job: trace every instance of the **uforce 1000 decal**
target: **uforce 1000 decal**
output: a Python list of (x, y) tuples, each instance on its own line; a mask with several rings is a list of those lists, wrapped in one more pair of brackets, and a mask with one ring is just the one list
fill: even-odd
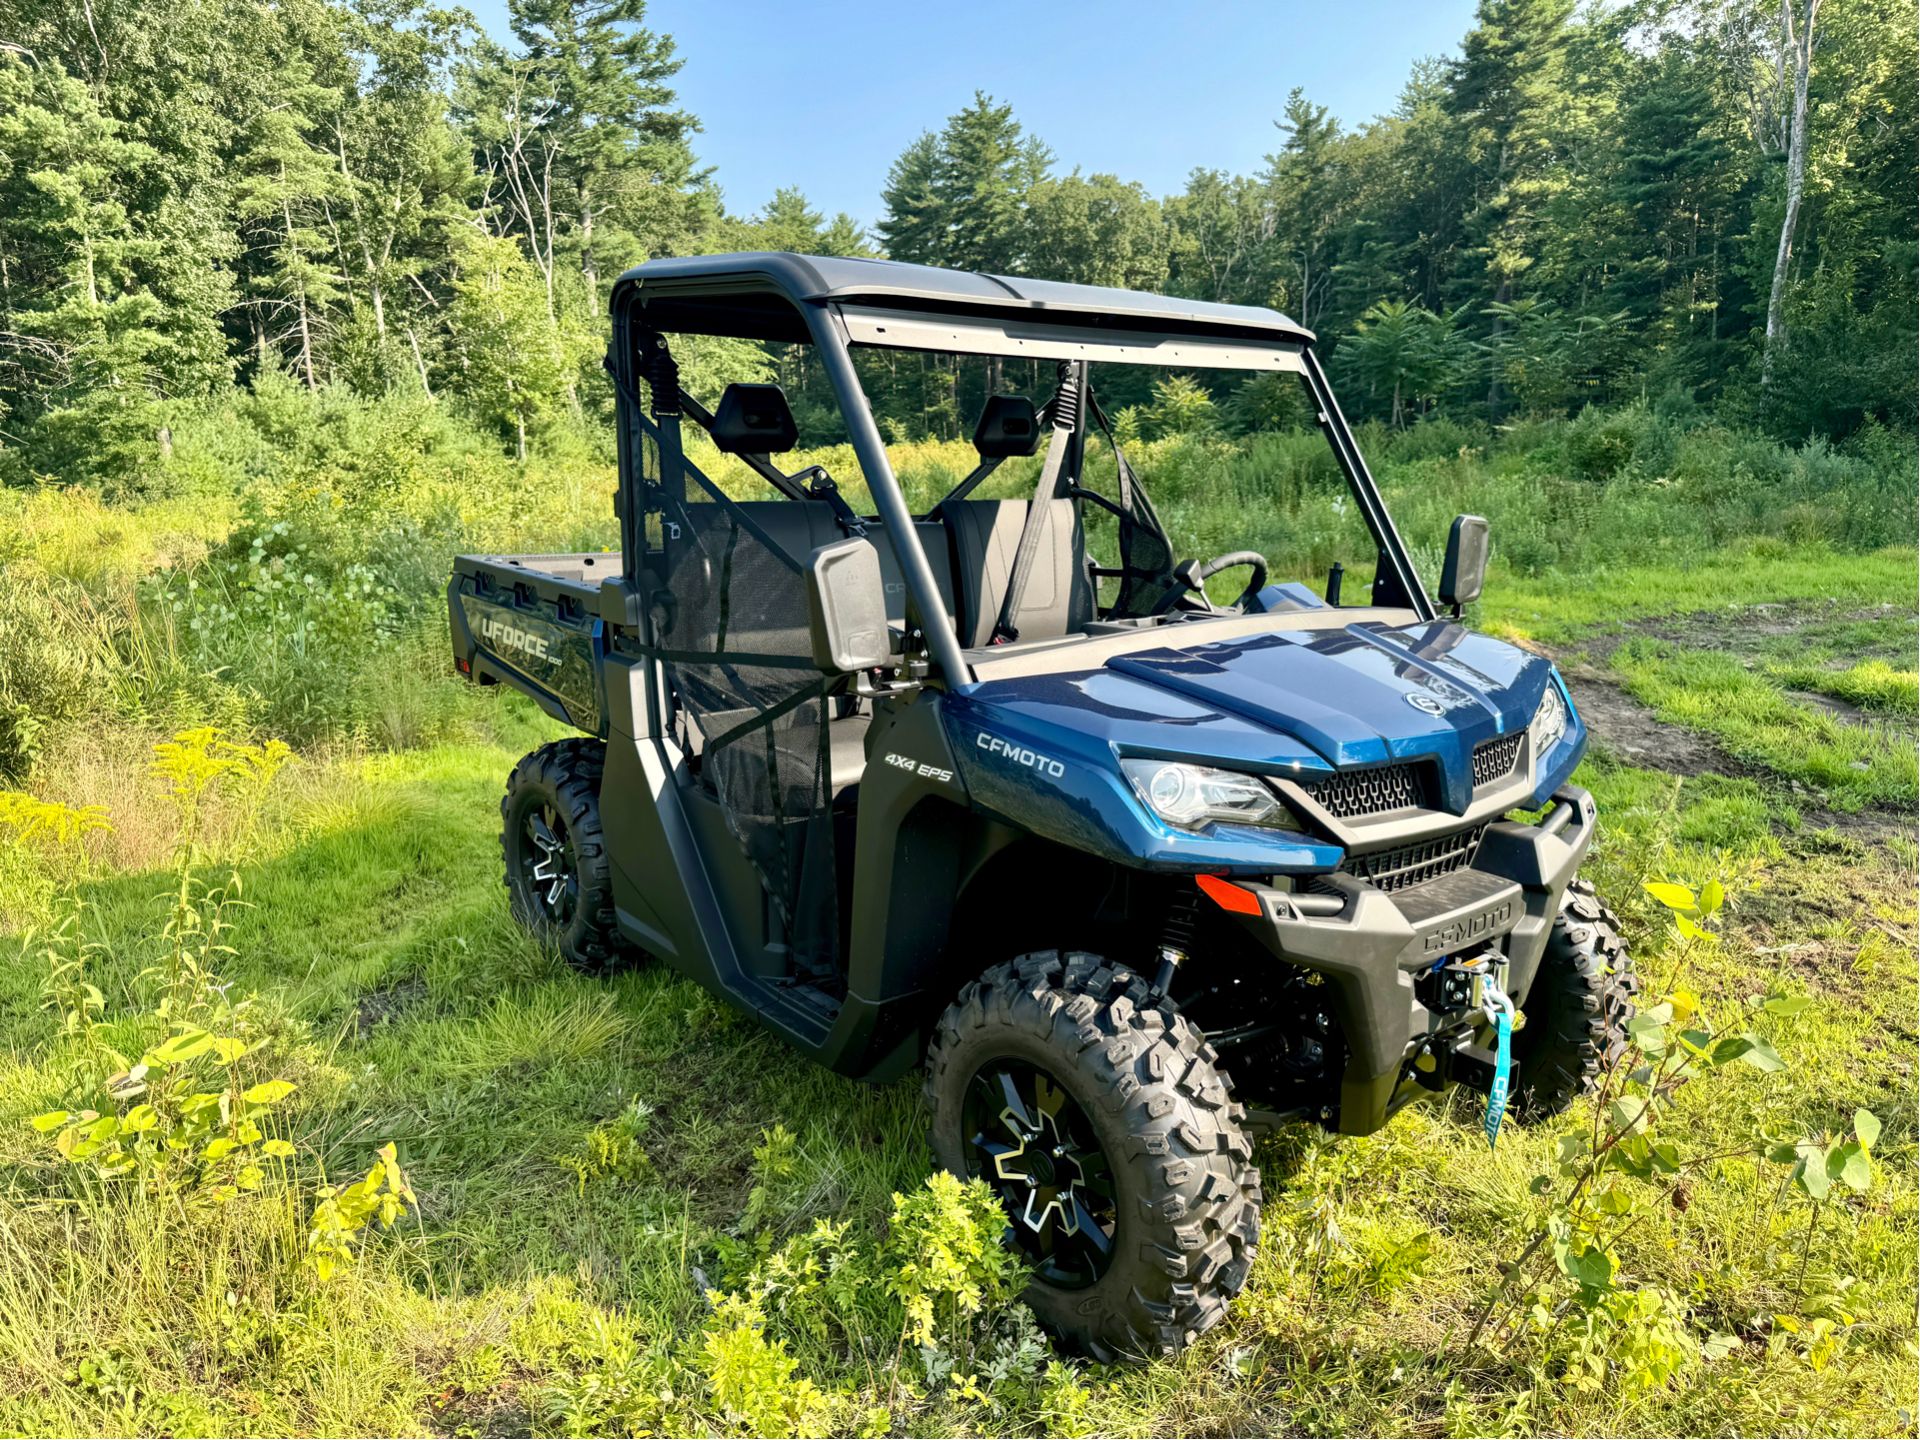
[(550, 658), (547, 638), (530, 630), (524, 629), (496, 615), (484, 614), (477, 617), (476, 630), (481, 638), (497, 649), (519, 651), (530, 658), (544, 661)]
[(534, 614), (467, 594), (459, 600), (473, 638), (494, 664), (511, 668), (556, 699), (566, 711), (570, 722), (591, 733), (600, 728), (600, 709), (594, 655), (595, 640), (592, 628), (562, 625), (544, 615)]

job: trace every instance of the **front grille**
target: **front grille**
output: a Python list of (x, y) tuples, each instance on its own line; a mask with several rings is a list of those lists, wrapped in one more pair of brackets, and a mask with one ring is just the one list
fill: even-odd
[(1373, 768), (1340, 771), (1324, 779), (1303, 783), (1303, 789), (1332, 816), (1344, 819), (1368, 816), (1400, 809), (1422, 806), (1426, 803), (1426, 764), (1405, 763)]
[(1384, 891), (1402, 890), (1454, 872), (1471, 863), (1486, 828), (1481, 825), (1392, 849), (1361, 855), (1349, 855), (1341, 868), (1348, 873), (1366, 881)]
[(1482, 743), (1475, 748), (1472, 758), (1472, 774), (1475, 787), (1479, 787), (1507, 777), (1514, 769), (1518, 761), (1525, 732), (1517, 731), (1512, 734)]

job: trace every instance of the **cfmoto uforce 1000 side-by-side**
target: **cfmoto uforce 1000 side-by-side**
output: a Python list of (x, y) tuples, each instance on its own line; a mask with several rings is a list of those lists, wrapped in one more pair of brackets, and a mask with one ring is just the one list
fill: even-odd
[[(613, 295), (609, 367), (618, 393), (620, 553), (462, 557), (448, 588), (455, 663), (477, 682), (513, 685), (585, 735), (541, 748), (514, 769), (503, 804), (506, 882), (514, 915), (583, 968), (650, 955), (692, 976), (824, 1066), (877, 1081), (923, 1066), (938, 1162), (995, 1188), (1033, 1274), (1027, 1297), (1050, 1327), (1102, 1358), (1166, 1352), (1213, 1324), (1246, 1279), (1260, 1229), (1254, 1137), (1288, 1121), (1366, 1134), (1415, 1097), (1461, 1084), (1489, 1093), (1487, 1122), (1564, 1107), (1621, 1047), (1635, 984), (1612, 917), (1576, 874), (1596, 831), (1592, 799), (1569, 782), (1586, 734), (1551, 663), (1458, 623), (1486, 568), (1487, 525), (1468, 515), (1454, 522), (1434, 605), (1299, 326), (1274, 311), (873, 261), (747, 254), (652, 261), (624, 275)], [(1367, 593), (1344, 598), (1338, 569), (1319, 592), (1246, 550), (1202, 562), (1179, 557), (1101, 404), (1108, 367), (1264, 372), (1298, 378), (1376, 555)], [(919, 514), (910, 508), (860, 383), (862, 365), (986, 356), (975, 469)], [(712, 335), (768, 343), (825, 376), (859, 474), (779, 465), (800, 438), (787, 393), (760, 382), (689, 394), (675, 351)], [(1207, 580), (1231, 568), (1246, 574), (1231, 604), (1209, 599)], [(1035, 469), (1018, 498), (978, 498)]]

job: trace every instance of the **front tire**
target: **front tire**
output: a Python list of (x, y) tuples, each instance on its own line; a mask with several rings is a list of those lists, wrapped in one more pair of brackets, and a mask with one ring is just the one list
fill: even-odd
[(1616, 915), (1600, 901), (1592, 884), (1576, 878), (1565, 892), (1540, 965), (1521, 1011), (1527, 1022), (1514, 1035), (1514, 1056), (1520, 1069), (1514, 1109), (1523, 1120), (1546, 1119), (1564, 1112), (1579, 1096), (1592, 1090), (1625, 1053), (1638, 984)]
[(961, 1178), (981, 1177), (997, 1190), (1009, 1213), (1009, 1238), (1035, 1267), (1024, 1297), (1043, 1324), (1100, 1361), (1175, 1353), (1219, 1321), (1246, 1281), (1258, 1241), (1260, 1181), (1228, 1080), (1206, 1038), (1138, 976), (1093, 954), (1048, 951), (996, 966), (966, 986), (938, 1022), (929, 1051), (925, 1092), (933, 1110), (933, 1146), (938, 1163)]
[(524, 757), (511, 774), (501, 806), (505, 880), (512, 914), (537, 940), (553, 945), (571, 966), (586, 973), (603, 973), (621, 960), (621, 944), (616, 925), (607, 852), (600, 817), (599, 797), (605, 751), (602, 741), (580, 738), (548, 744)]

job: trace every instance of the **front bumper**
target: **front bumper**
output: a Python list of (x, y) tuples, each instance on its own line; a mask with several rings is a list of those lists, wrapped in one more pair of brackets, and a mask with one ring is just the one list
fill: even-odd
[[(1343, 872), (1320, 877), (1321, 890), (1305, 892), (1240, 881), (1261, 903), (1261, 913), (1240, 918), (1250, 937), (1277, 958), (1323, 975), (1335, 991), (1335, 1007), (1347, 1042), (1348, 1060), (1341, 1079), (1337, 1126), (1341, 1133), (1362, 1134), (1376, 1130), (1396, 1108), (1433, 1085), (1432, 1078), (1418, 1079), (1410, 1061), (1433, 1048), (1443, 1077), (1461, 1034), (1461, 1016), (1431, 1012), (1416, 991), (1416, 979), (1445, 957), (1492, 951), (1506, 961), (1508, 994), (1523, 1005), (1538, 968), (1563, 895), (1592, 843), (1596, 810), (1588, 791), (1567, 784), (1557, 791), (1538, 825), (1502, 820), (1490, 824), (1469, 867), (1391, 895)], [(1472, 1074), (1475, 1061), (1465, 1053), (1454, 1073)]]

